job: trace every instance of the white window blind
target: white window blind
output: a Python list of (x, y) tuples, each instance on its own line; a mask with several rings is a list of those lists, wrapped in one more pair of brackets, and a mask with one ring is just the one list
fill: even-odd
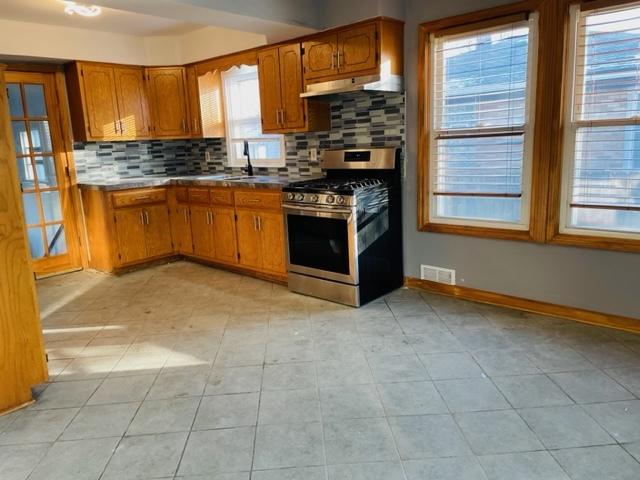
[(527, 228), (528, 222), (531, 157), (532, 123), (531, 107), (534, 78), (536, 15), (531, 15), (529, 19), (481, 30), (454, 35), (433, 36), (431, 40), (432, 50), (431, 106), (432, 116), (430, 137), (431, 205), (431, 219), (438, 222), (475, 225), (496, 222), (503, 223), (502, 227)]
[(243, 66), (234, 68), (222, 73), (224, 98), (225, 102), (225, 114), (227, 138), (227, 152), (230, 166), (242, 166), (246, 165), (246, 159), (243, 155), (243, 141), (248, 140), (252, 164), (256, 166), (271, 167), (285, 166), (283, 136), (275, 134), (262, 134), (259, 89), (257, 66)]
[(580, 11), (579, 6), (572, 9), (572, 95), (568, 95), (567, 122), (564, 144), (563, 230), (592, 230), (601, 235), (640, 234), (640, 3), (623, 7), (586, 11)]

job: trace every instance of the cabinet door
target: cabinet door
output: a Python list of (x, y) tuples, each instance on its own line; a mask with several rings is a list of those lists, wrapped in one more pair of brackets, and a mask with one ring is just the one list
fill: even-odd
[(117, 122), (119, 118), (113, 68), (108, 66), (89, 64), (82, 64), (80, 68), (85, 100), (86, 117), (88, 133), (92, 139), (114, 139), (120, 135)]
[(377, 64), (376, 47), (376, 24), (370, 24), (355, 28), (338, 33), (338, 48), (339, 56), (338, 67), (339, 73), (345, 73), (358, 72), (375, 69)]
[(148, 88), (152, 113), (153, 123), (156, 137), (183, 137), (188, 135), (187, 115), (188, 111), (185, 85), (184, 68), (180, 67), (172, 68), (153, 68), (147, 69)]
[(129, 208), (116, 210), (114, 214), (116, 225), (117, 242), (119, 258), (121, 264), (127, 264), (145, 259), (147, 255), (146, 251), (144, 215), (141, 208)]
[(262, 267), (266, 270), (276, 273), (286, 273), (285, 255), (284, 222), (282, 213), (263, 212), (259, 214), (259, 227), (262, 239)]
[(193, 247), (189, 206), (183, 204), (179, 204), (174, 208), (172, 217), (171, 218), (171, 223), (173, 235), (173, 240), (176, 251), (183, 254), (189, 254), (193, 253)]
[(119, 128), (122, 136), (132, 139), (150, 137), (150, 125), (146, 92), (144, 83), (143, 70), (139, 68), (115, 67), (114, 72), (115, 89), (118, 103), (119, 119)]
[(300, 44), (297, 43), (280, 47), (279, 52), (280, 78), (282, 111), (282, 122), (284, 129), (305, 128), (304, 107), (304, 100), (299, 97), (303, 90), (302, 67), (301, 51)]
[(198, 256), (210, 258), (214, 258), (213, 241), (212, 235), (211, 212), (209, 207), (191, 205), (190, 210), (191, 208), (191, 222), (193, 245), (193, 253)]
[(237, 210), (237, 222), (236, 220), (238, 252), (240, 256), (239, 263), (244, 266), (251, 268), (258, 269), (262, 268), (261, 247), (261, 235), (257, 228), (257, 215), (260, 213), (252, 210)]
[(173, 250), (170, 227), (168, 207), (164, 204), (156, 205), (144, 206), (143, 211), (146, 220), (145, 237), (148, 257), (156, 257), (171, 254)]
[(189, 113), (189, 130), (192, 137), (201, 137), (202, 135), (200, 100), (200, 96), (197, 72), (195, 67), (186, 67), (186, 74), (187, 90)]
[(263, 132), (270, 132), (279, 130), (281, 126), (280, 114), (282, 105), (278, 48), (272, 48), (258, 53), (258, 67), (262, 128)]
[(238, 263), (237, 254), (235, 211), (233, 207), (212, 207), (213, 221), (213, 237), (215, 256), (217, 260), (227, 263)]
[(331, 76), (337, 74), (336, 56), (337, 52), (337, 38), (336, 34), (330, 34), (322, 37), (318, 37), (312, 41), (304, 42), (304, 77), (305, 81)]

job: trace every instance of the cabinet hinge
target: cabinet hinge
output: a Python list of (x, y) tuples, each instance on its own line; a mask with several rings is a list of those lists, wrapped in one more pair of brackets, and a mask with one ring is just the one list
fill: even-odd
[(47, 363), (49, 362), (49, 358), (48, 353), (45, 353), (45, 359)]

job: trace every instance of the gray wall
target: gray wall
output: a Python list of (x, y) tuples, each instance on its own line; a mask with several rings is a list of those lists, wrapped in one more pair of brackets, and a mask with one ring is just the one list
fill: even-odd
[(640, 254), (547, 245), (421, 232), (417, 232), (416, 191), (417, 122), (417, 77), (418, 25), (423, 22), (510, 2), (497, 0), (407, 0), (405, 38), (406, 120), (406, 147), (407, 169), (404, 197), (405, 272), (407, 276), (419, 277), (419, 267), (421, 263), (457, 269), (458, 284), (479, 289), (602, 312), (640, 318)]

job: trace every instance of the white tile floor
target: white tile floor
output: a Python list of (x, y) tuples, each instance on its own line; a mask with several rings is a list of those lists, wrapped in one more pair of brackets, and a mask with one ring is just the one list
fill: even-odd
[(640, 480), (640, 336), (405, 290), (358, 310), (289, 293), (284, 287), (181, 261), (113, 278), (84, 272), (44, 280), (38, 283), (52, 381), (38, 388), (38, 403), (0, 419), (0, 480), (100, 479), (331, 480)]

